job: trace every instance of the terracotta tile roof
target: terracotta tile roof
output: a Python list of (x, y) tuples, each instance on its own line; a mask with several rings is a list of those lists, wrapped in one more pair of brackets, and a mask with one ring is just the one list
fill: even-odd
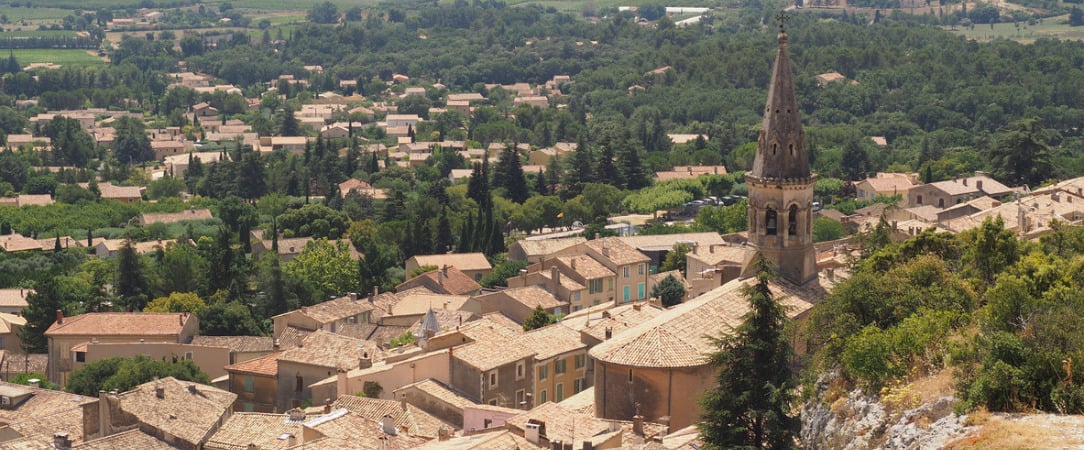
[(12, 235), (0, 236), (0, 247), (6, 252), (33, 251), (37, 251), (41, 250), (41, 245), (37, 240), (17, 234), (10, 234)]
[(446, 265), (454, 267), (462, 271), (483, 270), (489, 270), (493, 268), (483, 253), (448, 253), (446, 254), (422, 255), (416, 255), (412, 257), (419, 267), (424, 266), (430, 266), (442, 267)]
[(582, 237), (572, 237), (570, 238), (538, 239), (538, 240), (527, 239), (519, 241), (512, 245), (518, 245), (525, 254), (529, 257), (535, 256), (544, 257), (573, 246), (588, 241)]
[(141, 220), (144, 225), (148, 225), (158, 223), (162, 223), (169, 224), (184, 221), (213, 219), (211, 212), (207, 209), (190, 209), (175, 213), (145, 214), (141, 215)]
[(18, 288), (7, 288), (3, 289), (0, 289), (0, 307), (10, 308), (11, 307), (25, 308), (27, 305), (26, 297), (30, 294), (34, 292), (32, 289)]
[(184, 313), (114, 313), (88, 313), (63, 319), (63, 323), (53, 323), (45, 333), (48, 336), (68, 335), (123, 336), (159, 336), (163, 337), (178, 336), (181, 332), (184, 325), (195, 316)]
[(374, 362), (381, 360), (383, 356), (378, 350), (376, 345), (372, 342), (348, 337), (324, 331), (319, 329), (303, 339), (301, 346), (286, 350), (278, 354), (278, 360), (330, 368), (347, 367), (356, 367), (361, 356), (366, 355)]
[(529, 331), (521, 335), (517, 338), (526, 347), (535, 353), (535, 360), (544, 360), (559, 355), (587, 348), (585, 344), (581, 342), (579, 332), (567, 327), (556, 325), (552, 325)]
[(297, 347), (299, 346), (304, 338), (312, 334), (312, 331), (305, 330), (291, 326), (287, 326), (277, 339), (282, 349)]
[(343, 408), (349, 410), (352, 414), (375, 421), (380, 421), (386, 414), (392, 417), (397, 428), (404, 429), (409, 435), (433, 438), (437, 437), (437, 430), (448, 426), (435, 417), (410, 404), (406, 404), (396, 400), (388, 400), (342, 395), (333, 403), (332, 408)]
[[(504, 294), (521, 304), (531, 309), (541, 306), (544, 309), (550, 309), (565, 306), (567, 303), (560, 301), (549, 292), (535, 285), (522, 287), (505, 289), (499, 292), (499, 294)], [(569, 310), (565, 307), (565, 311)]]
[(485, 371), (533, 356), (537, 352), (515, 338), (502, 340), (478, 340), (455, 348), (451, 358), (458, 359), (471, 366), (481, 371)]
[(488, 432), (469, 436), (455, 437), (445, 441), (432, 441), (416, 448), (420, 450), (538, 450), (548, 448), (531, 443), (524, 438), (507, 430)]
[[(445, 330), (452, 329), (463, 324), (471, 322), (477, 318), (472, 312), (447, 309), (438, 309), (434, 308), (434, 314), (438, 325), (441, 330)], [(410, 326), (411, 329), (417, 329), (421, 319), (416, 323)]]
[(454, 407), (461, 409), (465, 407), (474, 405), (475, 403), (453, 388), (437, 380), (430, 378), (395, 389), (394, 393), (396, 398), (400, 398), (399, 393), (410, 388), (416, 389), (436, 399), (438, 399)]
[(438, 293), (457, 295), (464, 295), (473, 293), (480, 290), (481, 286), (470, 277), (455, 267), (449, 267), (446, 269), (437, 269), (419, 275), (396, 286), (396, 291), (401, 291), (420, 286), (424, 286)]
[(193, 345), (215, 347), (224, 347), (236, 352), (250, 353), (255, 352), (269, 352), (273, 350), (273, 338), (261, 336), (194, 336), (191, 343)]
[[(587, 241), (584, 245), (592, 249), (610, 260), (617, 265), (623, 265), (641, 262), (646, 262), (651, 259), (645, 255), (616, 237), (608, 237)], [(604, 256), (607, 252), (610, 256)]]
[(555, 258), (580, 276), (587, 280), (611, 277), (615, 276), (615, 273), (593, 258), (586, 255), (578, 255), (574, 256), (563, 256)]
[[(61, 248), (74, 248), (85, 247), (84, 241), (67, 236), (59, 236)], [(44, 251), (54, 251), (56, 244), (56, 236), (52, 238), (38, 239), (39, 247)]]
[[(0, 410), (0, 422), (10, 423), (21, 422), (35, 422), (49, 416), (71, 410), (78, 410), (82, 404), (88, 403), (96, 399), (68, 393), (4, 382), (0, 382), (0, 394), (6, 397), (17, 397), (29, 394), (27, 399), (18, 403), (12, 408), (6, 407)], [(6, 355), (19, 362), (16, 366), (21, 370), (23, 365), (21, 355)]]
[(154, 450), (158, 449), (169, 450), (177, 448), (162, 441), (138, 429), (134, 429), (109, 436), (81, 443), (73, 446), (73, 449), (86, 450)]
[(361, 298), (353, 300), (348, 296), (338, 298), (314, 305), (301, 308), (303, 314), (322, 324), (330, 323), (350, 317), (374, 310), (374, 306), (365, 299)]
[[(654, 367), (669, 368), (702, 366), (707, 363), (706, 357), (715, 348), (706, 336), (717, 336), (738, 325), (748, 310), (748, 302), (740, 292), (741, 287), (755, 280), (748, 278), (741, 280), (733, 280), (694, 299), (681, 304), (594, 347), (589, 351), (593, 358), (610, 363), (638, 367)], [(771, 283), (771, 289), (776, 299), (789, 308), (788, 316), (793, 318), (808, 311), (825, 294), (819, 285), (798, 287), (785, 283)]]
[[(130, 198), (139, 199), (141, 196), (143, 188), (136, 186), (116, 186), (107, 182), (99, 183), (99, 189), (101, 193), (101, 197), (105, 199), (128, 199)], [(80, 182), (80, 186), (87, 188), (84, 184)]]
[[(0, 334), (5, 334), (13, 332), (18, 327), (26, 326), (26, 320), (22, 317), (7, 313), (0, 313)], [(2, 361), (2, 354), (0, 354), (0, 361)]]
[(634, 248), (638, 249), (642, 248), (671, 249), (678, 243), (684, 243), (693, 242), (698, 246), (704, 248), (711, 245), (720, 245), (725, 243), (720, 234), (713, 232), (707, 232), (703, 233), (686, 233), (659, 235), (639, 235), (618, 237), (617, 239)]
[(392, 310), (388, 315), (396, 316), (411, 315), (418, 315), (425, 314), (431, 307), (435, 310), (457, 310), (471, 297), (464, 295), (450, 295), (429, 293), (418, 290), (412, 290), (396, 294), (399, 300), (392, 308)]
[(60, 432), (66, 432), (73, 443), (77, 443), (82, 440), (83, 432), (83, 413), (80, 405), (94, 399), (87, 399), (79, 402), (70, 402), (67, 408), (47, 414), (32, 414), (14, 419), (16, 421), (8, 423), (11, 429), (24, 437), (23, 443), (15, 444), (11, 442), (3, 442), (0, 446), (5, 449), (25, 448), (30, 449), (51, 449), (53, 434)]
[(311, 419), (305, 423), (305, 428), (310, 428), (324, 435), (323, 439), (306, 442), (294, 448), (315, 448), (323, 450), (402, 450), (413, 449), (429, 440), (428, 439), (399, 432), (394, 435), (389, 435), (383, 432), (379, 421), (343, 409), (332, 411), (331, 414)]
[(686, 257), (699, 261), (712, 266), (727, 262), (741, 264), (747, 259), (747, 255), (752, 249), (746, 246), (731, 245), (724, 243), (725, 244), (705, 247), (697, 247), (694, 252), (689, 252)]
[(456, 333), (461, 334), (472, 341), (499, 342), (510, 339), (519, 334), (523, 333), (522, 325), (514, 322), (499, 313), (485, 314), (481, 319), (465, 323), (455, 329), (448, 330), (438, 334), (438, 336), (450, 333)]
[(876, 193), (887, 193), (892, 196), (892, 193), (898, 193), (906, 196), (907, 191), (917, 184), (913, 182), (915, 174), (895, 173), (877, 173), (875, 177), (869, 177), (865, 180), (872, 188)]
[[(119, 408), (125, 413), (132, 415), (137, 421), (196, 445), (202, 444), (218, 426), (220, 421), (231, 409), (237, 395), (214, 387), (178, 380), (172, 377), (168, 377), (143, 384), (130, 391), (118, 395)], [(158, 398), (155, 390), (160, 387), (164, 389), (163, 398)]]
[(605, 340), (605, 329), (610, 328), (612, 332), (612, 336), (616, 336), (629, 329), (654, 318), (663, 313), (663, 310), (646, 303), (624, 304), (603, 311), (593, 312), (586, 315), (562, 320), (559, 324), (572, 330), (586, 334), (600, 341)]
[[(547, 435), (551, 441), (574, 442), (575, 437), (584, 438), (599, 435), (610, 431), (610, 422), (584, 414), (578, 414), (556, 403), (547, 402), (529, 411), (506, 419), (506, 425), (511, 429), (519, 431), (525, 430), (525, 426), (529, 419), (545, 422)], [(575, 429), (575, 435), (572, 434)]]
[(17, 205), (21, 207), (24, 206), (31, 206), (35, 205), (40, 206), (45, 206), (53, 204), (53, 198), (48, 194), (20, 194), (17, 198)]
[(584, 389), (584, 390), (565, 399), (558, 404), (563, 408), (577, 414), (582, 414), (591, 416), (595, 416), (594, 386)]
[(278, 370), (278, 363), (277, 354), (270, 354), (265, 356), (225, 366), (224, 368), (227, 372), (234, 373), (249, 374), (273, 377), (277, 376)]
[(205, 448), (209, 450), (247, 450), (250, 443), (266, 449), (282, 448), (284, 443), (280, 436), (291, 432), (301, 442), (303, 428), (300, 422), (290, 422), (285, 414), (275, 414), (236, 412), (225, 422), (206, 444)]

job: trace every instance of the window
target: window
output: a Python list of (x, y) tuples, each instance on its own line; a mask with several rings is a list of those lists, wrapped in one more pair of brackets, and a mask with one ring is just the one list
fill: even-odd
[(644, 269), (645, 265), (643, 263), (639, 263), (637, 267), (637, 271), (638, 275), (644, 275)]
[(793, 238), (793, 237), (797, 237), (797, 217), (798, 209), (797, 205), (791, 205), (789, 209), (788, 218), (788, 235)]
[(645, 291), (645, 284), (640, 282), (637, 286), (638, 291), (638, 299), (644, 299), (646, 294)]
[(539, 380), (543, 380), (547, 379), (548, 375), (548, 365), (544, 365), (540, 366), (538, 371), (539, 375), (538, 378)]
[(494, 388), (497, 386), (498, 382), (498, 375), (497, 370), (493, 370), (489, 372), (489, 388)]
[(304, 381), (302, 376), (301, 375), (297, 375), (295, 379), (295, 391), (299, 392), (303, 391), (304, 387)]
[(481, 273), (477, 273), (474, 275), (474, 279), (476, 282), (481, 280), (482, 279), (482, 275)]
[(488, 404), (492, 406), (497, 406), (497, 399), (494, 398), (489, 400)]
[(574, 358), (574, 368), (579, 369), (583, 368), (585, 364), (585, 355), (579, 354), (581, 355), (576, 355)]
[(558, 402), (562, 401), (564, 399), (563, 390), (563, 384), (559, 382), (556, 386), (555, 391), (555, 401)]
[(777, 234), (777, 214), (775, 210), (769, 207), (765, 213), (766, 235), (773, 235), (773, 236)]
[(254, 380), (253, 376), (248, 375), (243, 378), (244, 388), (244, 392), (250, 393), (254, 392)]
[(185, 352), (184, 359), (187, 360), (192, 360), (193, 358), (193, 353), (191, 352)]
[(567, 361), (564, 359), (559, 359), (554, 361), (554, 374), (562, 374), (566, 372), (567, 366)]
[(85, 362), (85, 358), (86, 354), (85, 352), (76, 352), (75, 358), (76, 362), (80, 362), (81, 363)]
[[(576, 302), (580, 302), (582, 298), (582, 291), (576, 291), (574, 294), (574, 299)], [(600, 292), (601, 290), (601, 281), (600, 283)]]
[(623, 269), (623, 277), (625, 278), (629, 278), (630, 276), (630, 267), (628, 266), (624, 266)]
[(540, 405), (546, 403), (548, 400), (547, 395), (547, 391), (544, 389), (540, 391), (538, 404)]
[(528, 405), (526, 405), (525, 394), (524, 390), (517, 390), (515, 394), (516, 404), (514, 407), (522, 409), (526, 409)]
[[(492, 420), (487, 418), (483, 420), (483, 428), (488, 429), (492, 424)], [(495, 405), (496, 400), (492, 400), (491, 402), (493, 402), (491, 404)]]
[(589, 286), (589, 293), (593, 293), (591, 294), (602, 292), (603, 288), (603, 279), (598, 279), (588, 280)]
[(253, 412), (254, 410), (254, 404), (251, 402), (246, 402), (243, 404), (243, 408), (244, 412)]
[(628, 302), (630, 299), (630, 286), (624, 286), (623, 289), (623, 302)]
[(574, 380), (574, 394), (577, 393), (581, 392), (584, 388), (584, 379), (580, 378)]
[(920, 205), (923, 204), (923, 196), (918, 194), (916, 203)]
[(523, 379), (525, 375), (525, 362), (521, 361), (516, 363), (516, 380)]

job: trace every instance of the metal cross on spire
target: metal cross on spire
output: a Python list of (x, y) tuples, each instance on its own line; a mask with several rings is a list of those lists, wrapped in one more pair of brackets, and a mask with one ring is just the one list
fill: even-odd
[(784, 11), (780, 11), (775, 18), (779, 26), (780, 33), (785, 33), (785, 27), (786, 23), (790, 20), (790, 16), (786, 15)]

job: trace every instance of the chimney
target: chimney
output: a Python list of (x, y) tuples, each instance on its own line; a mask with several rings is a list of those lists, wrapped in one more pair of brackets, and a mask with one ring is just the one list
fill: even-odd
[(644, 437), (644, 429), (643, 424), (644, 418), (638, 414), (633, 417), (633, 431), (637, 436)]
[(398, 433), (393, 420), (392, 416), (385, 414), (381, 420), (381, 426), (382, 430), (385, 434), (392, 435), (397, 435)]
[(343, 395), (347, 392), (348, 382), (347, 369), (340, 367), (336, 369), (336, 390), (339, 395)]
[(570, 265), (573, 270), (577, 269), (576, 268), (576, 257), (573, 257), (571, 260)]
[(57, 308), (56, 313), (56, 322), (58, 325), (63, 323), (64, 316), (62, 310)]
[(605, 330), (605, 340), (608, 340), (612, 338), (612, 331), (613, 333), (612, 327), (606, 327)]
[(353, 301), (357, 301), (357, 294), (358, 293), (352, 292), (348, 294), (350, 300)]
[(593, 443), (589, 440), (584, 440), (582, 444), (582, 450), (594, 450)]
[(444, 284), (444, 273), (446, 273), (442, 270), (437, 272), (437, 281), (439, 286), (443, 286)]
[(555, 288), (550, 290), (556, 293), (556, 287), (561, 285), (561, 277), (559, 268), (556, 265), (551, 268), (551, 279)]
[(636, 311), (640, 311), (642, 308), (642, 303), (636, 303), (634, 304), (633, 305), (633, 309)]
[(966, 177), (962, 179), (962, 182), (964, 186), (968, 186), (968, 180)]
[(198, 392), (197, 388), (195, 384), (189, 384), (187, 387), (187, 391), (191, 394), (198, 394)]
[(295, 407), (287, 411), (288, 420), (291, 422), (300, 422), (305, 420), (306, 416), (304, 411), (299, 408)]
[(107, 392), (103, 390), (99, 390), (98, 410), (99, 426), (99, 436), (109, 436), (113, 434), (113, 430), (112, 423), (110, 402), (111, 398)]
[(40, 382), (41, 380), (37, 378), (32, 378), (27, 380), (28, 385), (31, 387), (35, 388), (39, 388), (40, 386)]
[(184, 314), (179, 314), (179, 325), (183, 327), (184, 323), (184, 318), (185, 318)]
[(332, 409), (332, 400), (331, 398), (327, 398), (326, 397), (324, 406), (323, 411), (324, 414), (330, 414)]
[(159, 399), (164, 399), (165, 395), (165, 391), (164, 386), (160, 385), (162, 384), (157, 384), (155, 387), (155, 396)]
[(407, 402), (405, 396), (400, 400), (401, 411), (406, 412), (408, 411)]
[(274, 339), (273, 342), (273, 352), (277, 353), (281, 350), (280, 343), (279, 339)]
[(363, 356), (359, 358), (359, 369), (366, 369), (372, 367), (372, 362), (369, 356), (368, 352), (363, 352)]
[(64, 432), (59, 432), (54, 434), (53, 439), (53, 448), (60, 450), (70, 450), (72, 447), (72, 443), (68, 433)]

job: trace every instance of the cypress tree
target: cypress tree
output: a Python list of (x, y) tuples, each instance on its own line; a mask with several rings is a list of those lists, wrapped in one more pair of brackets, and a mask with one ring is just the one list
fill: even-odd
[(792, 402), (796, 381), (791, 369), (790, 361), (793, 351), (784, 333), (787, 320), (784, 307), (774, 299), (768, 284), (773, 275), (769, 263), (760, 255), (756, 255), (756, 283), (744, 287), (741, 292), (748, 302), (750, 309), (739, 326), (727, 335), (711, 339), (718, 349), (708, 357), (711, 365), (715, 367), (718, 386), (705, 392), (700, 402), (705, 411), (698, 426), (703, 440), (712, 448), (735, 448), (776, 449), (793, 448), (801, 423), (793, 414)]

